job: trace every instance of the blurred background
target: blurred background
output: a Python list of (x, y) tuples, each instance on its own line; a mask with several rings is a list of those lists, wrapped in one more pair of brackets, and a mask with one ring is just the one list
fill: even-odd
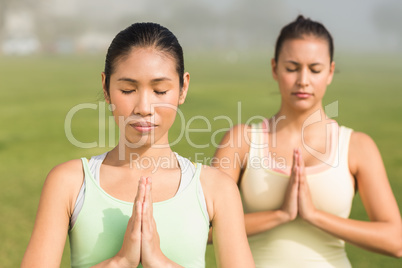
[(168, 2), (161, 0), (116, 0), (112, 2), (105, 0), (0, 0), (0, 41), (3, 55), (24, 55), (38, 53), (58, 53), (63, 54), (104, 52), (114, 35), (123, 28), (134, 22), (143, 21), (155, 21), (167, 26), (176, 32), (182, 44), (188, 51), (195, 52), (199, 50), (206, 51), (219, 49), (232, 52), (266, 48), (272, 45), (281, 27), (299, 14), (307, 16), (325, 23), (333, 35), (338, 49), (356, 52), (396, 52), (402, 50), (402, 2), (397, 0), (318, 1), (312, 0), (299, 1), (295, 0), (248, 1), (244, 0), (220, 0), (188, 1), (172, 0)]
[[(269, 117), (278, 110), (280, 98), (276, 84), (271, 75), (270, 64), (275, 42), (281, 28), (301, 14), (323, 23), (334, 37), (336, 73), (324, 99), (324, 105), (338, 100), (338, 123), (368, 133), (376, 142), (381, 152), (398, 205), (402, 209), (402, 122), (400, 116), (402, 112), (402, 1), (398, 0), (320, 0), (266, 0), (205, 0), (201, 1), (94, 0), (0, 0), (0, 209), (2, 217), (0, 225), (0, 267), (18, 267), (31, 234), (41, 191), (47, 173), (56, 165), (74, 158), (89, 157), (111, 149), (115, 145), (116, 129), (110, 122), (110, 113), (105, 113), (100, 80), (106, 50), (116, 33), (134, 22), (151, 21), (164, 25), (176, 35), (184, 49), (186, 70), (191, 73), (190, 91), (185, 104), (180, 108), (187, 120), (197, 115), (203, 115), (211, 121), (211, 133), (189, 133), (192, 144), (205, 145), (202, 149), (196, 149), (184, 138), (174, 144), (173, 149), (182, 155), (194, 160), (201, 155), (205, 159), (212, 156), (224, 132), (212, 137), (212, 132), (231, 127), (225, 120), (216, 120), (217, 116), (225, 115), (233, 119), (233, 123), (243, 123), (255, 115)], [(402, 261), (347, 245), (347, 253), (354, 267), (402, 267)], [(66, 116), (73, 107), (84, 103), (96, 104), (96, 108), (79, 110), (72, 119), (72, 135), (81, 142), (95, 142), (96, 146), (81, 149), (68, 141), (64, 127)], [(357, 193), (350, 218), (369, 220)], [(169, 134), (175, 142), (182, 132), (181, 122), (176, 122)], [(207, 267), (216, 267), (212, 246), (208, 246)], [(69, 267), (69, 246), (67, 241), (61, 267)], [(206, 129), (205, 121), (195, 120), (187, 127)]]

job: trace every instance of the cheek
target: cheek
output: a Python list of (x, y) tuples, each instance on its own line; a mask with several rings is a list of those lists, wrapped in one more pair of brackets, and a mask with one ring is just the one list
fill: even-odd
[(175, 118), (177, 113), (178, 108), (176, 105), (170, 104), (164, 103), (166, 104), (157, 105), (159, 106), (155, 107), (155, 111), (162, 120), (170, 121), (174, 121)]
[(282, 87), (286, 87), (282, 89), (286, 90), (289, 86), (290, 87), (294, 84), (294, 80), (295, 80), (291, 75), (283, 75), (283, 77), (282, 75), (278, 81), (279, 83)]
[(156, 103), (154, 103), (155, 112), (162, 122), (164, 121), (169, 125), (173, 124), (174, 120), (178, 111), (179, 94), (173, 94), (171, 95), (161, 99)]
[(118, 97), (114, 97), (116, 98), (112, 99), (112, 103), (114, 106), (114, 111), (113, 113), (117, 115), (124, 115), (131, 112), (133, 108), (133, 102), (131, 101), (127, 98), (123, 98), (120, 96)]
[(326, 86), (327, 87), (328, 82), (328, 78), (327, 76), (324, 76), (320, 77), (316, 77), (318, 78), (314, 80), (315, 86), (318, 88), (325, 90)]
[(165, 104), (166, 107), (164, 108), (171, 107), (173, 108), (171, 109), (177, 109), (177, 105), (178, 107), (180, 97), (178, 93), (174, 92), (173, 94), (169, 94), (164, 96), (161, 98), (157, 98), (154, 100), (154, 104), (163, 108)]

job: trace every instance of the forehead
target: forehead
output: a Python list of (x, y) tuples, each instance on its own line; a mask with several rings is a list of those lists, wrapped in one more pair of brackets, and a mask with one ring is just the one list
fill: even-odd
[(173, 57), (172, 57), (167, 53), (159, 50), (153, 47), (133, 47), (128, 54), (116, 61), (114, 65), (114, 74), (120, 76), (125, 76), (130, 77), (133, 75), (140, 77), (153, 75), (154, 76), (171, 76), (176, 75), (176, 63)]
[(330, 60), (329, 48), (328, 43), (326, 40), (312, 36), (309, 36), (298, 39), (289, 39), (284, 42), (281, 50), (279, 55), (279, 59), (285, 60), (317, 62), (328, 61)]

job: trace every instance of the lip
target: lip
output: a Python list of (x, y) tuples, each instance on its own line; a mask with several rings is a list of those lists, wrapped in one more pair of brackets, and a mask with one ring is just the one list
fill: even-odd
[(132, 123), (129, 125), (138, 131), (144, 133), (149, 132), (156, 128), (158, 126), (149, 122), (141, 121), (143, 122), (138, 122)]
[(312, 93), (304, 92), (294, 92), (291, 94), (299, 98), (300, 99), (306, 99), (312, 96), (313, 95)]

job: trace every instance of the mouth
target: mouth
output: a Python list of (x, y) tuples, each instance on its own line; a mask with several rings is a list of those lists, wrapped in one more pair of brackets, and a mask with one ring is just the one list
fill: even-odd
[(291, 94), (299, 98), (300, 99), (306, 99), (314, 95), (312, 93), (302, 92), (294, 92), (292, 93)]
[(143, 121), (145, 122), (136, 122), (129, 125), (138, 131), (141, 132), (149, 132), (156, 128), (158, 126), (149, 122), (147, 122)]

